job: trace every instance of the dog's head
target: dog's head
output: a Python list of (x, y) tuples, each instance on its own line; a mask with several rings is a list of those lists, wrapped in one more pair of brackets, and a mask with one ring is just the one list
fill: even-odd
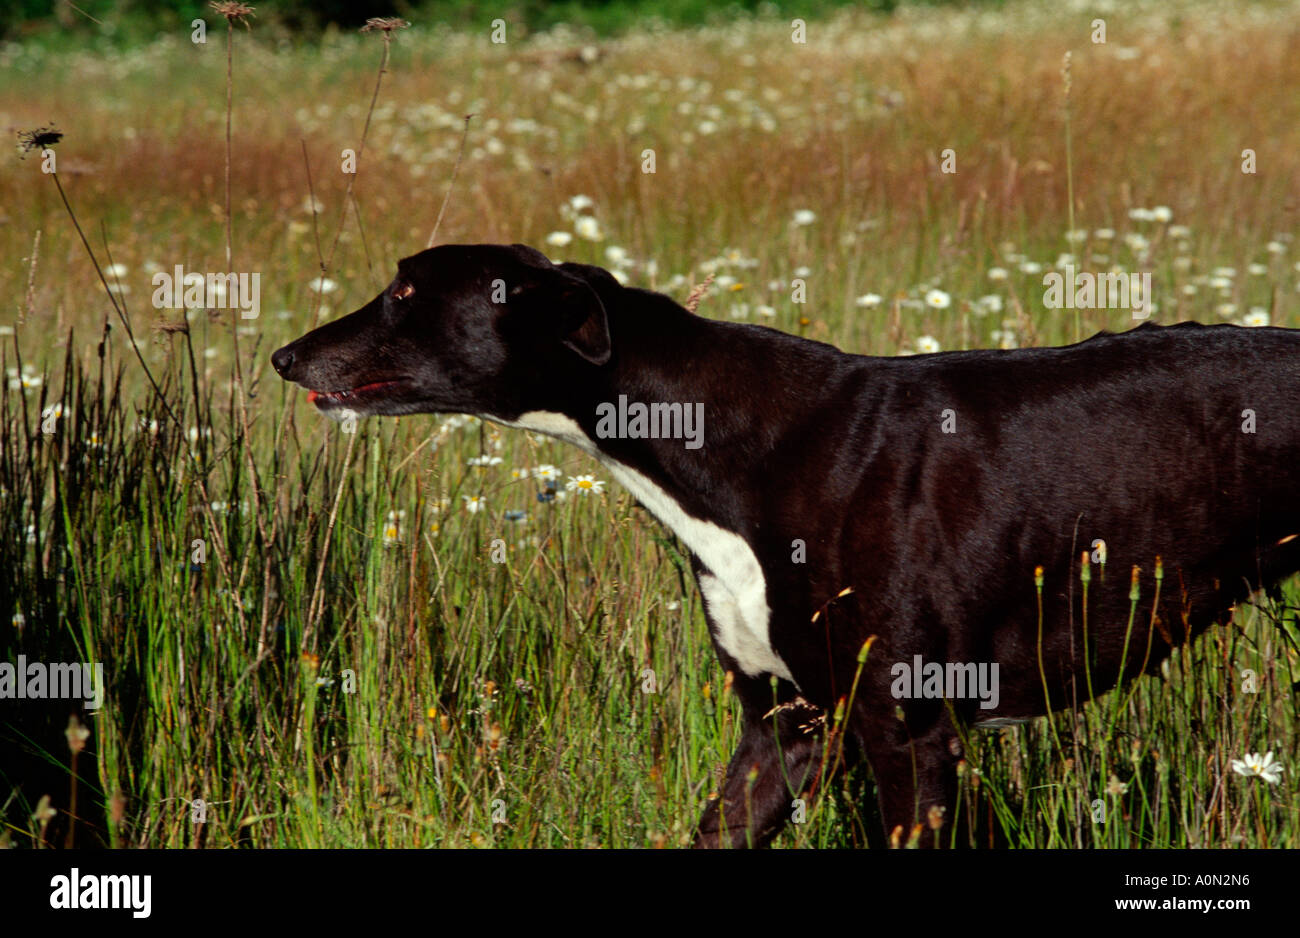
[(394, 415), (428, 412), (476, 413), (511, 420), (549, 398), (556, 382), (580, 369), (602, 368), (612, 356), (606, 308), (597, 292), (619, 288), (603, 269), (574, 264), (554, 265), (536, 249), (517, 245), (441, 245), (399, 261), (397, 276), (380, 295), (359, 310), (316, 329), (274, 352), (271, 361), (280, 376), (309, 389), (309, 399), (325, 414)]

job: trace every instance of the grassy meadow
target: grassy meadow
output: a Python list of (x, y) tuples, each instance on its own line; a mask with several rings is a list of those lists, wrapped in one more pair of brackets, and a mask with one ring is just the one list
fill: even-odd
[[(801, 44), (786, 20), (757, 18), (687, 31), (649, 25), (607, 40), (562, 29), (493, 44), (488, 33), (421, 28), (297, 39), (257, 16), (231, 30), (230, 145), (227, 151), (227, 24), (212, 14), (205, 45), (188, 25), (125, 51), (93, 43), (0, 45), (0, 126), (62, 132), (53, 176), (15, 134), (0, 181), (0, 658), (103, 662), (108, 696), (94, 715), (69, 701), (0, 700), (0, 844), (18, 847), (673, 847), (685, 844), (736, 743), (739, 710), (713, 654), (683, 548), (589, 458), (552, 440), (455, 415), (363, 420), (348, 434), (272, 373), (268, 353), (318, 323), (358, 308), (389, 282), (396, 260), (437, 242), (526, 242), (557, 259), (596, 263), (681, 300), (712, 275), (700, 314), (760, 323), (871, 355), (1060, 344), (1134, 324), (1127, 310), (1045, 310), (1043, 273), (1065, 266), (1152, 272), (1154, 319), (1300, 326), (1300, 4), (1144, 1), (838, 13), (809, 21)], [(1297, 583), (1174, 655), (1165, 671), (1064, 715), (970, 737), (961, 798), (981, 847), (1300, 847)], [(778, 847), (847, 847), (882, 842), (868, 771), (829, 784)], [(261, 314), (154, 308), (152, 274), (174, 269), (260, 273)], [(1272, 752), (1281, 780), (1232, 769), (1248, 755)]]

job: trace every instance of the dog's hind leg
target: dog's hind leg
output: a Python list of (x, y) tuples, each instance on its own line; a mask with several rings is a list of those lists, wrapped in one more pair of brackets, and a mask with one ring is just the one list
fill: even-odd
[(761, 847), (770, 841), (801, 810), (798, 801), (817, 780), (823, 752), (824, 712), (801, 699), (793, 685), (781, 680), (777, 688), (778, 704), (765, 710), (756, 704), (760, 693), (772, 701), (771, 687), (765, 679), (745, 679), (748, 686), (741, 690), (741, 680), (735, 681), (744, 707), (742, 739), (728, 766), (722, 792), (706, 808), (699, 823), (694, 845), (701, 848), (724, 847)]

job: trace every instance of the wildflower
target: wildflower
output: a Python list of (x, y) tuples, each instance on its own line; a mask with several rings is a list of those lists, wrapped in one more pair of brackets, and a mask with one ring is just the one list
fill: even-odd
[(1042, 272), (1042, 266), (1040, 263), (1026, 260), (1019, 264), (1019, 270), (1023, 273), (1030, 275), (1035, 275)]
[(604, 235), (600, 225), (597, 219), (591, 216), (579, 216), (574, 223), (574, 231), (581, 237), (587, 240), (594, 241), (598, 241), (603, 240)]
[(1280, 781), (1284, 767), (1279, 763), (1275, 762), (1273, 752), (1269, 751), (1264, 756), (1254, 753), (1244, 753), (1242, 760), (1232, 760), (1231, 765), (1232, 770), (1239, 775), (1262, 778), (1270, 785), (1276, 784)]
[(855, 305), (862, 308), (871, 308), (879, 305), (882, 301), (882, 297), (874, 293), (867, 293), (856, 298)]
[(311, 290), (316, 293), (325, 294), (333, 292), (337, 289), (337, 283), (329, 278), (323, 277), (318, 277), (311, 281), (308, 285)]
[(951, 298), (949, 294), (943, 291), (936, 289), (930, 289), (925, 296), (925, 301), (928, 306), (935, 309), (945, 309), (949, 307), (951, 302)]
[(1248, 266), (1248, 273), (1254, 276), (1262, 276), (1268, 274), (1268, 269), (1267, 265), (1258, 263), (1253, 263)]
[(477, 495), (476, 496), (462, 495), (462, 499), (468, 512), (472, 514), (483, 510), (486, 506), (486, 500), (485, 496)]
[(1242, 320), (1242, 325), (1250, 327), (1255, 327), (1268, 326), (1270, 323), (1270, 317), (1268, 311), (1262, 307), (1253, 307)]
[(1275, 240), (1266, 243), (1266, 249), (1270, 254), (1279, 255), (1284, 254), (1287, 250), (1286, 246), (1282, 242)]
[(941, 351), (940, 343), (932, 336), (925, 335), (920, 337), (916, 340), (916, 351), (921, 354), (929, 354)]
[(406, 511), (402, 511), (389, 511), (387, 518), (387, 522), (383, 530), (383, 541), (386, 546), (391, 546), (399, 542), (401, 538), (400, 525), (400, 521), (404, 519)]
[(813, 211), (806, 209), (802, 209), (794, 212), (793, 219), (793, 223), (798, 226), (807, 226), (814, 223), (817, 216)]
[(1162, 223), (1168, 223), (1172, 218), (1172, 210), (1167, 206), (1162, 205), (1154, 207), (1151, 211), (1152, 220)]
[(503, 463), (503, 457), (483, 455), (468, 459), (468, 465), (474, 467), (485, 467), (494, 466)]
[(566, 484), (566, 490), (571, 491), (576, 491), (585, 496), (592, 494), (602, 494), (605, 482), (601, 480), (596, 480), (589, 474), (575, 477), (571, 476)]
[(1107, 793), (1113, 796), (1123, 795), (1127, 789), (1127, 783), (1121, 783), (1115, 774), (1111, 774), (1106, 789)]
[(566, 231), (554, 231), (547, 235), (544, 242), (549, 246), (556, 247), (563, 247), (569, 245), (573, 239), (573, 235)]
[(527, 521), (528, 517), (527, 512), (520, 510), (508, 510), (504, 512), (505, 520), (519, 523), (523, 523)]
[(86, 742), (91, 732), (74, 714), (69, 720), (65, 734), (70, 751), (75, 755), (83, 751)]
[(1001, 267), (992, 267), (987, 273), (989, 279), (996, 282), (1005, 281), (1008, 276), (1008, 271)]
[(1112, 240), (1116, 234), (1112, 228), (1101, 228), (1096, 230), (1092, 233), (1095, 239), (1105, 241)]
[(534, 477), (547, 481), (557, 481), (561, 474), (560, 470), (553, 465), (547, 464), (533, 468), (532, 473)]
[(1000, 296), (996, 295), (986, 295), (979, 298), (977, 302), (977, 313), (1000, 313), (1003, 308), (1003, 302)]

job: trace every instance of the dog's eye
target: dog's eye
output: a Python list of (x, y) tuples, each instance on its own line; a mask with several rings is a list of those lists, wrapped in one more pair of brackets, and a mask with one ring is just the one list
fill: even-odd
[(402, 300), (407, 298), (415, 293), (413, 285), (408, 282), (403, 282), (396, 285), (393, 289), (391, 295), (395, 300)]

